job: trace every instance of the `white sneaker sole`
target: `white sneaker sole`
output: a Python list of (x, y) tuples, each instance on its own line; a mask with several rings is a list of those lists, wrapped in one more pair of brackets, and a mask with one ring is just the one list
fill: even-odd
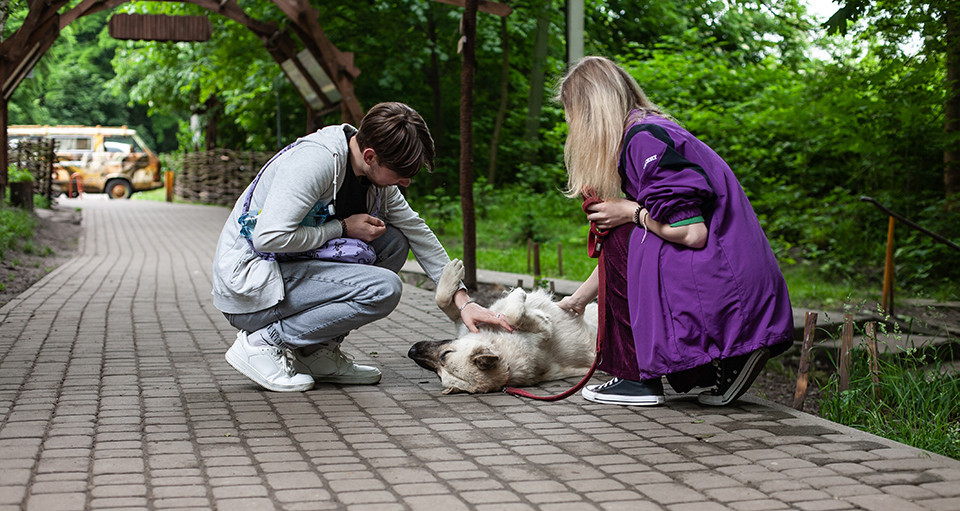
[(277, 392), (301, 392), (309, 390), (313, 387), (313, 382), (297, 385), (283, 385), (271, 382), (265, 378), (240, 356), (235, 351), (233, 346), (225, 353), (225, 359), (233, 368), (265, 389)]
[(709, 406), (724, 406), (736, 400), (747, 391), (762, 370), (770, 355), (768, 348), (760, 348), (752, 353), (746, 362), (741, 372), (724, 394), (720, 395), (714, 394), (710, 391), (701, 392), (698, 396), (698, 403)]
[(614, 404), (628, 406), (656, 406), (664, 404), (665, 400), (664, 396), (638, 396), (634, 397), (628, 396), (618, 396), (606, 395), (595, 392), (586, 387), (582, 389), (581, 394), (586, 400), (593, 402), (604, 404)]

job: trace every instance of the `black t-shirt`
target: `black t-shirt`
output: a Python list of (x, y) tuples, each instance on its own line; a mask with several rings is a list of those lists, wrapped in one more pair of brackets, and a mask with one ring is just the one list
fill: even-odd
[[(372, 183), (365, 177), (357, 177), (352, 168), (351, 159), (348, 153), (347, 160), (347, 168), (344, 180), (336, 194), (335, 203), (335, 214), (332, 218), (345, 219), (355, 214), (368, 213), (367, 206), (367, 194)], [(348, 125), (345, 129), (345, 135), (348, 145), (358, 131)]]

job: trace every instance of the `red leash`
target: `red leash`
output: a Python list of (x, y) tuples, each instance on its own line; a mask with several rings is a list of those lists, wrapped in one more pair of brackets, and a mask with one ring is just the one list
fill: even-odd
[[(562, 400), (579, 391), (592, 377), (600, 360), (602, 340), (605, 336), (606, 315), (605, 308), (605, 288), (606, 280), (604, 260), (600, 253), (603, 239), (606, 235), (607, 231), (599, 229), (594, 222), (591, 222), (588, 240), (588, 255), (592, 258), (598, 258), (598, 332), (596, 344), (596, 355), (592, 365), (583, 379), (572, 388), (562, 393), (551, 396), (539, 396), (518, 388), (506, 387), (502, 391), (511, 395), (549, 402)], [(585, 213), (589, 213), (588, 208), (595, 204), (603, 201), (596, 197), (585, 197), (582, 206)]]

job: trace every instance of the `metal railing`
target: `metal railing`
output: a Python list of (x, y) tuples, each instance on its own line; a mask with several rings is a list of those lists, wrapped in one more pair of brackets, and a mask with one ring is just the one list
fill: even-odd
[(881, 305), (886, 314), (893, 315), (894, 261), (894, 227), (897, 220), (911, 228), (929, 236), (935, 240), (955, 250), (960, 251), (960, 246), (948, 239), (921, 226), (884, 206), (870, 196), (861, 196), (859, 200), (871, 203), (889, 216), (888, 231), (884, 271), (884, 278)]

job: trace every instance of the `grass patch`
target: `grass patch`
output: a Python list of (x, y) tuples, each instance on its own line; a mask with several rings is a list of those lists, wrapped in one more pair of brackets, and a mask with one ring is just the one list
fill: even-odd
[(821, 417), (909, 445), (960, 460), (960, 374), (945, 367), (937, 350), (932, 347), (901, 349), (896, 353), (879, 357), (878, 383), (874, 383), (869, 367), (869, 358), (865, 349), (857, 347), (851, 351), (852, 366), (850, 372), (848, 390), (839, 391), (839, 375), (832, 375), (821, 389)]
[[(166, 202), (166, 192), (165, 188), (156, 188), (158, 189), (140, 191), (133, 193), (130, 198), (132, 200), (139, 200), (163, 202)], [(174, 202), (179, 202), (176, 197), (174, 197)]]
[(37, 217), (31, 212), (18, 208), (11, 207), (5, 204), (0, 204), (0, 260), (2, 260), (6, 251), (21, 246), (20, 243), (28, 244), (32, 238), (37, 221)]

